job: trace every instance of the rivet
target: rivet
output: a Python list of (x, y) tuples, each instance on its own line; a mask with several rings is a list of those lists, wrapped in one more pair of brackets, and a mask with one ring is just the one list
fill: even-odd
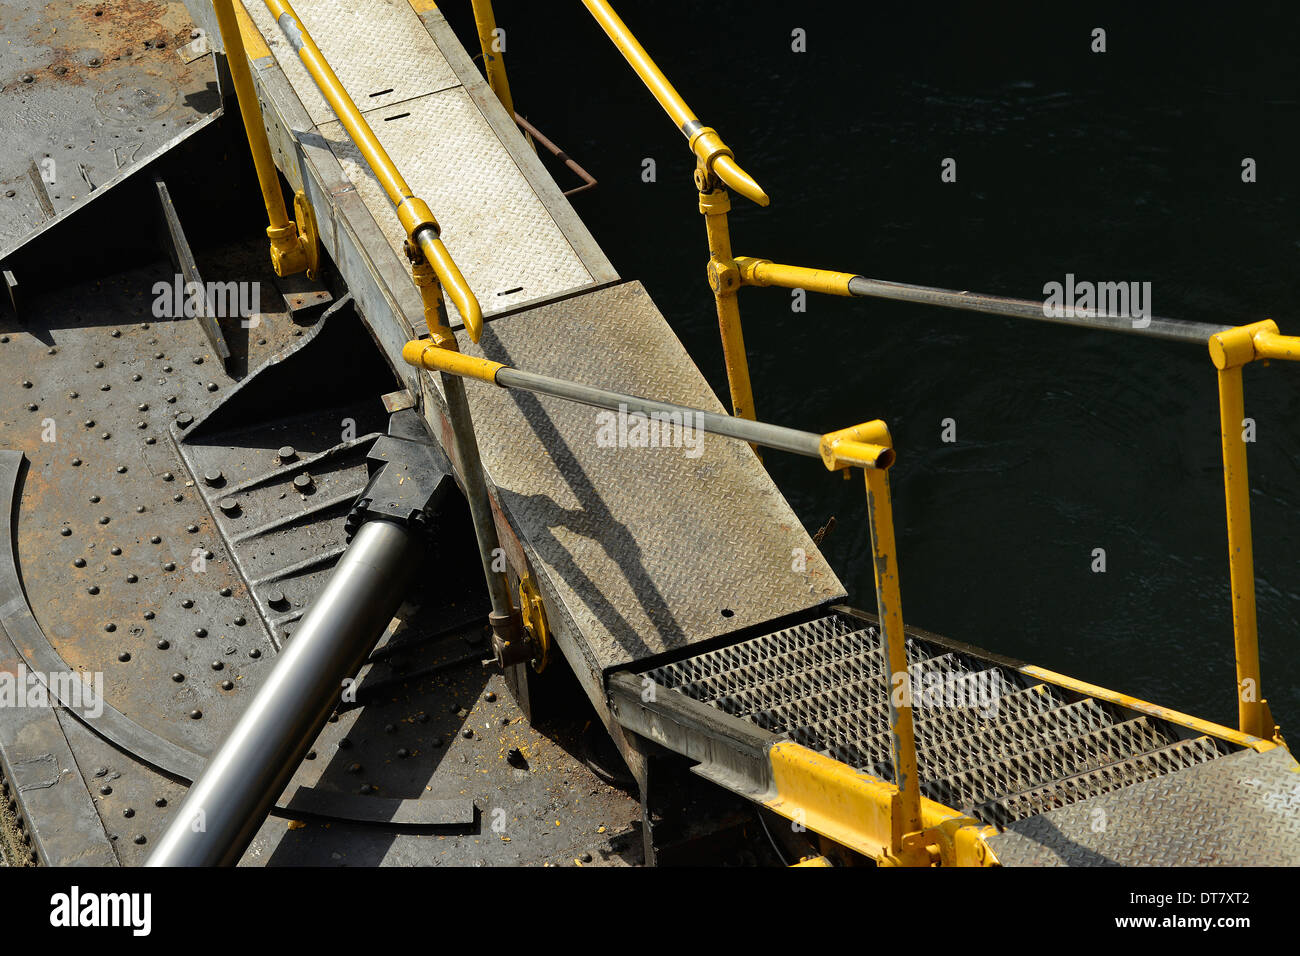
[(204, 474), (204, 479), (207, 484), (213, 486), (220, 484), (224, 479), (223, 473), (219, 470), (206, 470)]
[(135, 509), (136, 513), (144, 513), (146, 510), (146, 506), (142, 505), (137, 505)]
[(313, 478), (308, 473), (303, 473), (296, 476), (293, 480), (294, 487), (301, 492), (308, 490), (313, 486)]
[[(144, 845), (147, 841), (147, 837), (143, 834), (138, 834), (133, 837), (133, 842), (137, 845)], [(91, 60), (91, 66), (99, 66), (98, 62)]]
[(221, 660), (216, 660), (211, 662), (211, 666), (212, 670), (217, 671), (224, 669), (224, 664)]
[(79, 397), (79, 393), (75, 390), (68, 393), (68, 397), (71, 399), (75, 399)]
[(112, 792), (112, 786), (105, 784), (100, 787), (99, 791), (101, 795), (110, 795)]
[(99, 495), (93, 495), (88, 499), (92, 503), (99, 503), (101, 499)]
[(104, 630), (107, 632), (114, 632), (116, 629), (116, 625), (110, 622), (104, 625)]
[(293, 446), (286, 446), (279, 447), (277, 454), (282, 463), (295, 459), (297, 455), (296, 450)]
[(151, 610), (148, 610), (143, 613), (144, 620), (153, 620), (155, 616), (155, 612)]
[(110, 516), (104, 515), (106, 516), (101, 516), (98, 520), (99, 525), (107, 525), (111, 520)]
[(135, 817), (135, 809), (128, 807), (123, 809), (123, 817), (129, 819)]
[(193, 422), (193, 416), (188, 413), (183, 413), (177, 416), (176, 421), (179, 427), (184, 428), (188, 428)]
[(495, 702), (497, 698), (496, 694), (493, 692), (489, 692), (485, 695), (485, 699), (489, 702)]
[(161, 538), (156, 535), (150, 537), (151, 543), (156, 544), (154, 545), (161, 543)]
[(194, 603), (193, 599), (186, 598), (181, 601), (181, 607), (188, 609), (193, 607)]
[(249, 651), (249, 657), (253, 659), (257, 659), (261, 657), (261, 652), (259, 648), (254, 648)]
[(173, 502), (182, 502), (184, 499), (184, 495), (179, 493), (178, 493), (173, 496)]
[(194, 636), (197, 638), (202, 638), (206, 637), (208, 632), (203, 628), (199, 628), (194, 631)]
[(222, 512), (228, 515), (233, 515), (237, 513), (240, 507), (238, 501), (233, 498), (224, 498), (219, 501), (219, 507)]
[(245, 616), (239, 615), (233, 619), (233, 624), (236, 626), (244, 626), (246, 622)]
[(65, 526), (60, 529), (60, 534), (63, 536), (70, 536), (72, 532), (71, 529)]
[(198, 525), (191, 524), (186, 527), (187, 532), (192, 534), (198, 532)]
[(73, 563), (74, 567), (80, 568), (84, 568), (86, 566), (86, 562), (84, 558), (78, 558), (74, 559)]
[(161, 808), (165, 808), (167, 805), (167, 801), (164, 797), (159, 797), (154, 802), (156, 807)]
[(92, 585), (86, 589), (88, 594), (92, 595), (96, 595), (100, 593), (100, 590), (98, 586)]
[(117, 556), (121, 555), (122, 549), (118, 546), (114, 546), (110, 548), (110, 554)]
[(120, 330), (114, 328), (111, 332), (111, 337), (119, 338), (121, 334)]
[(119, 662), (128, 662), (131, 660), (131, 656), (129, 652), (123, 652), (118, 655)]
[(131, 573), (126, 576), (127, 583), (138, 583), (138, 577), (135, 573)]
[(170, 472), (164, 472), (162, 477), (165, 482), (169, 482), (174, 480), (174, 475)]
[(170, 648), (170, 642), (165, 638), (160, 640), (156, 643), (156, 647), (161, 650), (166, 650)]
[(185, 678), (183, 674), (179, 672), (172, 673), (172, 680), (178, 683), (183, 682)]
[(101, 369), (105, 366), (102, 360), (97, 360), (94, 364), (95, 369)]
[(176, 566), (174, 562), (168, 562), (163, 565), (164, 570), (169, 572), (174, 571)]
[(218, 387), (216, 383), (210, 382), (206, 385), (208, 392), (213, 392), (217, 391)]
[(472, 738), (474, 733), (472, 728), (465, 728), (462, 733), (462, 736), (467, 739)]
[(126, 473), (128, 470), (127, 466), (123, 465), (117, 467), (116, 470), (117, 473), (122, 474)]
[(224, 680), (220, 685), (222, 689), (227, 691), (232, 690), (234, 686), (233, 682), (229, 680)]
[(197, 356), (192, 360), (194, 364), (199, 365), (203, 364), (204, 360), (202, 356)]
[(93, 428), (96, 422), (92, 419), (88, 419), (83, 422), (83, 426), (87, 428)]
[(138, 372), (132, 375), (131, 379), (133, 382), (137, 382), (141, 381), (142, 377)]
[(140, 403), (137, 407), (137, 411), (146, 411), (149, 409), (149, 405), (146, 403)]
[(230, 597), (232, 593), (232, 589), (229, 587), (224, 587), (220, 589), (220, 595), (224, 597)]

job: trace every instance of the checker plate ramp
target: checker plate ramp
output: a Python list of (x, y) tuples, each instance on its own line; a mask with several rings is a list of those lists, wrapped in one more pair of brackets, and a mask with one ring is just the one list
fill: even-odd
[[(599, 410), (558, 399), (521, 392), (471, 386), (468, 392), (485, 467), (513, 530), (532, 550), (534, 560), (582, 633), (591, 666), (598, 672), (838, 600), (842, 586), (746, 443), (703, 435), (696, 458), (688, 447), (601, 447)], [(461, 351), (580, 382), (719, 412), (725, 411), (639, 282), (629, 282), (489, 322), (477, 347), (461, 332)], [(806, 572), (790, 571), (793, 548), (807, 554)]]
[[(1116, 705), (1034, 680), (1013, 668), (923, 632), (909, 631), (907, 641), (922, 794), (1004, 830), (989, 842), (1002, 865), (1215, 865), (1300, 863), (1300, 767), (1283, 747), (1260, 753)], [(880, 634), (868, 617), (837, 610), (828, 616), (646, 670), (643, 674), (657, 684), (882, 779), (894, 779), (889, 747), (887, 681)]]
[[(478, 79), (458, 72), (450, 58), (461, 52), (452, 39), (444, 52), (406, 0), (379, 0), (359, 10), (333, 0), (301, 0), (294, 8), (416, 195), (428, 202), (438, 219), (446, 245), (480, 300), (484, 314), (567, 292), (594, 282), (592, 269), (603, 276), (599, 263), (588, 268), (558, 223), (555, 205), (540, 198), (530, 177), (522, 169), (518, 148), (529, 149), (511, 125), (503, 136), (485, 115), (485, 109), (505, 113), (495, 101), (473, 97), (469, 87)], [(324, 140), (363, 200), (397, 259), (405, 263), (401, 248), (405, 237), (388, 199), (260, 0), (245, 5), (316, 129), (310, 137)], [(447, 304), (453, 324), (460, 321), (453, 305)], [(381, 250), (369, 247), (367, 254), (377, 256)]]

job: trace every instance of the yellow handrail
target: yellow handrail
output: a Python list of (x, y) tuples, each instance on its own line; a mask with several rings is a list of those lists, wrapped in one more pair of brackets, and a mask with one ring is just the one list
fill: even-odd
[(688, 141), (690, 148), (704, 168), (716, 175), (727, 185), (760, 206), (767, 206), (771, 200), (758, 183), (735, 162), (733, 153), (723, 142), (715, 130), (702, 124), (628, 28), (606, 0), (583, 0), (586, 7)]
[[(395, 208), (398, 218), (410, 241), (417, 246), (433, 268), (442, 286), (455, 305), (472, 340), (478, 342), (482, 329), (482, 312), (476, 297), (440, 238), (440, 228), (428, 204), (416, 197), (290, 4), (284, 0), (263, 0), (286, 38), (358, 149)], [(229, 4), (232, 0), (217, 0), (217, 5)], [(241, 109), (246, 98), (241, 95)]]

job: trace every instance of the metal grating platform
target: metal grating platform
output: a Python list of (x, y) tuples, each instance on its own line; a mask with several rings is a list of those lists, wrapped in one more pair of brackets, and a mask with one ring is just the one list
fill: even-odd
[[(933, 800), (1008, 830), (990, 842), (1003, 865), (1094, 864), (1300, 863), (1300, 767), (1282, 747), (1261, 754), (1098, 700), (1032, 680), (1012, 667), (980, 658), (973, 649), (956, 650), (939, 639), (914, 633), (907, 638), (922, 793)], [(879, 632), (870, 620), (838, 611), (822, 618), (643, 671), (644, 678), (874, 776), (892, 781), (888, 725), (888, 682)]]

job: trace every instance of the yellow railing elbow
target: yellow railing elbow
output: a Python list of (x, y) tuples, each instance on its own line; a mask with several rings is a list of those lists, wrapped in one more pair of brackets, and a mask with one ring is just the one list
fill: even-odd
[(828, 470), (839, 470), (850, 467), (860, 467), (886, 471), (895, 462), (895, 455), (887, 425), (882, 420), (874, 420), (848, 428), (824, 434), (821, 439), (820, 450), (822, 459)]
[(422, 250), (432, 266), (445, 292), (455, 306), (472, 341), (477, 343), (482, 335), (483, 319), (480, 305), (468, 283), (439, 237), (421, 242)]

